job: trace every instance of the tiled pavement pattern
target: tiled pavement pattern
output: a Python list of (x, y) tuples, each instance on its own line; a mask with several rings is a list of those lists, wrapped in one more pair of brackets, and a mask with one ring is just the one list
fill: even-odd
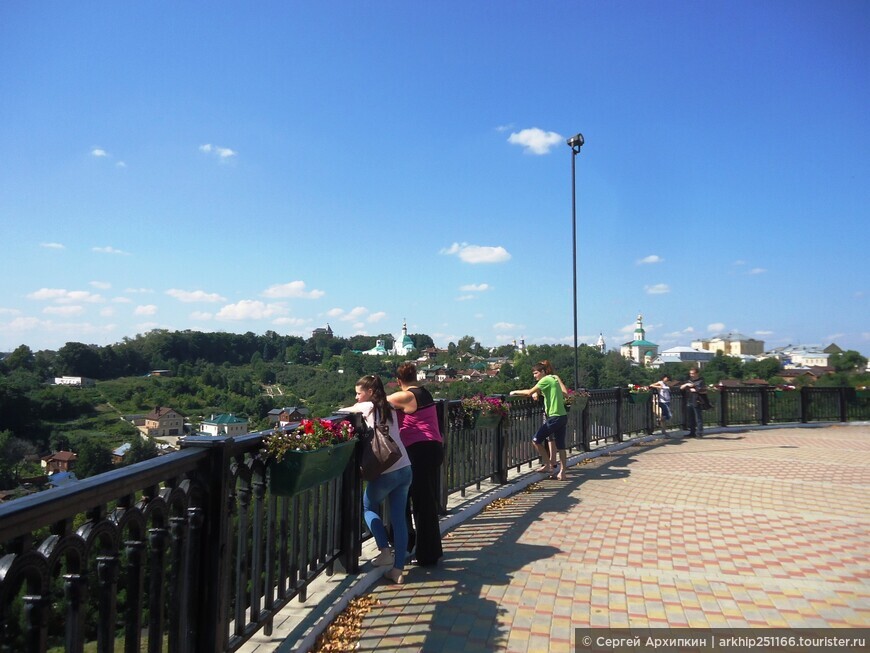
[(439, 569), (412, 568), (403, 587), (379, 583), (371, 590), (380, 603), (365, 617), (359, 651), (496, 651), (525, 652), (572, 651), (574, 627), (870, 627), (870, 427), (863, 425), (708, 433), (704, 440), (680, 439), (650, 441), (570, 468), (565, 482), (544, 479), (457, 526), (445, 540), (446, 557)]

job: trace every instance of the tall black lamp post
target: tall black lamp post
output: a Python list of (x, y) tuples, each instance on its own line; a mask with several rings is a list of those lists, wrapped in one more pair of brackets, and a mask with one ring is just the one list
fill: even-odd
[(577, 285), (577, 244), (576, 221), (576, 183), (575, 160), (585, 142), (582, 134), (578, 133), (566, 141), (572, 151), (572, 243), (573, 265), (573, 325), (574, 347), (574, 388), (579, 390), (578, 330)]

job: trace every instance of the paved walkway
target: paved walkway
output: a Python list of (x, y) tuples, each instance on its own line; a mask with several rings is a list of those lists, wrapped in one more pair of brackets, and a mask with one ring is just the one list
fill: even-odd
[[(364, 618), (358, 651), (508, 651), (512, 653), (574, 651), (574, 629), (593, 627), (787, 628), (870, 627), (870, 426), (860, 425), (712, 432), (702, 439), (649, 439), (622, 450), (591, 458), (569, 468), (568, 478), (561, 482), (530, 474), (513, 484), (523, 490), (495, 502), (450, 530), (445, 539), (445, 557), (439, 569), (411, 568), (404, 586), (385, 585), (371, 572), (369, 586), (358, 585), (355, 594), (369, 592), (378, 602)], [(277, 647), (280, 651), (301, 650), (306, 644), (287, 640)]]

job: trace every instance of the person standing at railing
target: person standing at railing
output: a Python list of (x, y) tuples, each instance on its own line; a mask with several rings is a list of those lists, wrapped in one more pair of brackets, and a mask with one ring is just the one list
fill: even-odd
[(692, 367), (689, 372), (689, 379), (684, 383), (680, 387), (686, 398), (686, 405), (688, 409), (688, 420), (689, 432), (688, 437), (703, 437), (703, 415), (700, 394), (706, 393), (706, 386), (704, 380), (699, 374), (698, 369)]
[[(560, 480), (564, 480), (567, 463), (567, 452), (566, 441), (568, 417), (564, 399), (568, 390), (558, 375), (554, 374), (552, 366), (545, 360), (532, 366), (532, 373), (536, 383), (532, 388), (525, 390), (514, 390), (509, 393), (513, 396), (534, 396), (540, 393), (543, 397), (546, 419), (532, 439), (533, 444), (544, 462), (544, 464), (538, 471), (549, 474)], [(562, 464), (554, 466), (555, 462), (548, 451), (547, 442), (551, 437)]]
[(670, 404), (671, 399), (670, 380), (668, 375), (664, 375), (659, 381), (653, 383), (648, 387), (657, 389), (656, 401), (654, 405), (662, 434), (666, 434), (666, 423), (671, 419), (672, 415)]
[[(363, 497), (364, 519), (380, 550), (379, 555), (371, 561), (374, 565), (391, 567), (383, 574), (385, 578), (397, 584), (403, 583), (403, 571), (408, 549), (408, 531), (406, 526), (405, 511), (412, 479), (411, 460), (400, 438), (398, 417), (388, 402), (382, 381), (377, 375), (366, 375), (359, 379), (355, 387), (357, 404), (340, 410), (344, 412), (361, 412), (369, 428), (374, 428), (376, 421), (380, 424), (389, 423), (390, 435), (400, 448), (403, 457), (375, 479), (367, 484)], [(386, 500), (389, 508), (395, 547), (395, 552), (390, 550), (388, 536), (379, 511), (381, 504)]]
[(388, 396), (387, 400), (397, 410), (399, 419), (399, 433), (410, 457), (413, 474), (406, 517), (408, 526), (410, 549), (415, 549), (416, 563), (421, 566), (434, 566), (443, 555), (438, 508), (438, 482), (444, 455), (443, 440), (438, 421), (437, 408), (433, 398), (427, 389), (418, 385), (416, 366), (411, 362), (400, 365), (397, 371), (397, 378), (400, 390)]

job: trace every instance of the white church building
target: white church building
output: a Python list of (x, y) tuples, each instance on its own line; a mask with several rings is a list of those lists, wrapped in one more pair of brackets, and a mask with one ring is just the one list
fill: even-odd
[(401, 334), (394, 339), (394, 344), (391, 349), (387, 349), (383, 339), (378, 339), (374, 348), (360, 352), (367, 355), (391, 355), (404, 356), (413, 353), (416, 349), (412, 340), (408, 334), (406, 320), (403, 320), (403, 324)]

